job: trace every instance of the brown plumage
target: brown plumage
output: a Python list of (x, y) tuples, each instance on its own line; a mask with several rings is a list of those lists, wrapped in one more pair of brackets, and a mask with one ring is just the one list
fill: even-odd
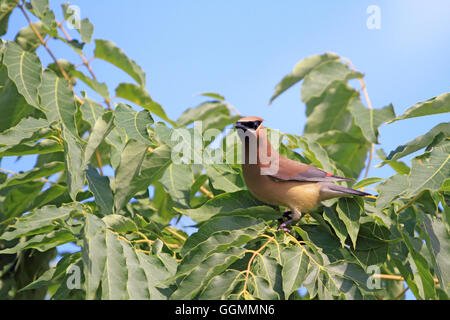
[(251, 193), (258, 199), (268, 204), (285, 206), (291, 208), (292, 218), (282, 223), (279, 228), (288, 231), (287, 226), (300, 219), (302, 212), (309, 211), (319, 205), (321, 201), (337, 197), (346, 197), (355, 195), (362, 196), (368, 195), (367, 193), (340, 186), (332, 182), (352, 180), (342, 177), (336, 176), (318, 168), (289, 159), (279, 154), (270, 144), (267, 138), (265, 129), (262, 124), (263, 119), (251, 116), (240, 119), (236, 124), (236, 128), (244, 146), (244, 160), (242, 166), (243, 173), (246, 184)]

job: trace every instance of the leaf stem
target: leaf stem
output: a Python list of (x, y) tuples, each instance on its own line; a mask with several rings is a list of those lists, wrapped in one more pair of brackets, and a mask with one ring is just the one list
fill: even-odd
[(212, 193), (204, 187), (202, 186), (200, 186), (199, 190), (210, 198), (212, 198), (210, 199), (214, 198), (214, 194)]
[[(79, 53), (79, 55), (81, 58), (83, 62), (83, 63), (86, 67), (94, 80), (97, 81), (97, 79), (94, 72), (89, 63), (91, 60), (87, 60), (83, 53)], [(72, 41), (72, 39), (63, 26), (63, 22), (62, 22), (58, 24), (58, 26), (68, 41)], [(106, 99), (105, 98), (105, 102), (109, 110), (113, 110), (112, 109), (110, 102)]]
[[(359, 79), (362, 89), (367, 105), (368, 109), (373, 110), (372, 106), (371, 101), (369, 97), (365, 82), (364, 81), (362, 77)], [(374, 143), (371, 143), (371, 145), (368, 162), (366, 168), (365, 174), (364, 175), (364, 179), (368, 177), (369, 170), (372, 162), (374, 151)], [(357, 71), (350, 59), (343, 57), (342, 58), (349, 66), (353, 71), (357, 72)], [(360, 189), (363, 190), (363, 188)]]
[(241, 292), (241, 294), (247, 292), (247, 289), (248, 277), (251, 272), (250, 269), (254, 259), (273, 239), (274, 241), (274, 236), (273, 236), (269, 238), (268, 241), (257, 250), (252, 252), (254, 253), (253, 254), (250, 259), (248, 263), (247, 268), (244, 272), (246, 272), (245, 280), (244, 282), (244, 286)]
[[(73, 91), (73, 87), (69, 77), (65, 71), (60, 64), (59, 64), (57, 59), (53, 53), (47, 45), (47, 41), (46, 40), (45, 42), (40, 33), (37, 29), (33, 24), (26, 11), (21, 4), (17, 5), (23, 14), (29, 24), (29, 25), (39, 40), (53, 60), (56, 65), (65, 79), (67, 80), (69, 85), (72, 89), (72, 91)], [(75, 99), (80, 103), (82, 103), (82, 99), (81, 99), (73, 92), (74, 94)]]

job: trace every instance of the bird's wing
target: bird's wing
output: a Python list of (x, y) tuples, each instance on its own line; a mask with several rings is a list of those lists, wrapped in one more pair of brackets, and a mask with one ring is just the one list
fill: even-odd
[(342, 177), (336, 176), (325, 171), (310, 165), (304, 164), (284, 157), (280, 157), (279, 164), (279, 169), (276, 174), (271, 175), (271, 177), (277, 180), (292, 181), (292, 180), (299, 181), (311, 182), (332, 181), (350, 181), (352, 180)]

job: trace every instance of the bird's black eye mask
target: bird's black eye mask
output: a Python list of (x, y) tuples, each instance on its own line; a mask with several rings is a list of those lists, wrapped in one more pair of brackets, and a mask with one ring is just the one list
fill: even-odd
[(236, 129), (242, 129), (244, 132), (249, 129), (255, 130), (260, 126), (262, 122), (258, 120), (254, 121), (236, 122)]

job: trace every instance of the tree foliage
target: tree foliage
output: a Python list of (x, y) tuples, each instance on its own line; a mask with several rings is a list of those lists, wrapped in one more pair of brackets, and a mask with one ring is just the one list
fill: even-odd
[[(37, 157), (34, 168), (25, 172), (0, 171), (0, 299), (268, 299), (385, 299), (404, 298), (403, 281), (386, 279), (383, 275), (405, 280), (408, 287), (417, 299), (448, 299), (450, 286), (450, 140), (450, 123), (440, 123), (428, 132), (405, 143), (386, 155), (378, 145), (379, 128), (381, 124), (450, 111), (450, 92), (410, 106), (403, 115), (396, 115), (392, 105), (373, 109), (361, 95), (361, 90), (350, 85), (350, 79), (363, 79), (363, 74), (353, 69), (348, 60), (330, 53), (304, 58), (277, 85), (270, 102), (301, 81), (301, 99), (305, 105), (307, 118), (303, 136), (281, 132), (280, 152), (287, 157), (322, 168), (331, 173), (357, 179), (365, 174), (376, 144), (383, 165), (390, 165), (397, 172), (389, 178), (368, 177), (357, 182), (355, 188), (371, 186), (378, 192), (377, 200), (349, 198), (329, 201), (303, 218), (290, 234), (276, 230), (284, 208), (272, 207), (258, 201), (247, 191), (239, 163), (207, 162), (205, 154), (221, 160), (239, 156), (241, 146), (234, 131), (225, 131), (239, 116), (220, 94), (204, 93), (205, 102), (182, 113), (177, 120), (169, 119), (162, 106), (152, 99), (146, 88), (146, 72), (110, 40), (92, 39), (93, 26), (87, 18), (78, 22), (78, 39), (73, 39), (56, 19), (47, 0), (32, 0), (23, 4), (13, 0), (0, 0), (0, 34), (6, 33), (11, 12), (15, 9), (31, 19), (12, 41), (2, 40), (0, 51), (0, 157)], [(113, 98), (108, 87), (94, 73), (85, 54), (103, 60), (127, 74), (126, 80), (115, 88)], [(73, 49), (85, 64), (80, 66), (65, 60), (56, 60), (44, 67), (36, 49), (46, 43), (42, 54), (53, 54), (46, 39), (54, 39)], [(190, 236), (169, 223), (184, 216), (191, 218), (199, 229)], [(72, 242), (81, 248), (79, 252), (65, 253), (57, 263), (49, 264), (57, 255), (56, 247)], [(75, 275), (67, 270), (80, 270), (79, 286), (69, 286)], [(175, 154), (185, 159), (201, 159), (200, 163), (174, 161)], [(64, 4), (61, 11), (65, 19), (71, 18), (68, 5)], [(83, 45), (93, 41), (94, 53), (85, 52)], [(407, 164), (401, 160), (414, 152), (418, 154)], [(374, 266), (382, 278), (370, 278)], [(189, 141), (180, 151), (178, 141)], [(105, 168), (112, 168), (110, 176), (103, 174)], [(204, 137), (199, 141), (191, 138), (196, 135)]]

